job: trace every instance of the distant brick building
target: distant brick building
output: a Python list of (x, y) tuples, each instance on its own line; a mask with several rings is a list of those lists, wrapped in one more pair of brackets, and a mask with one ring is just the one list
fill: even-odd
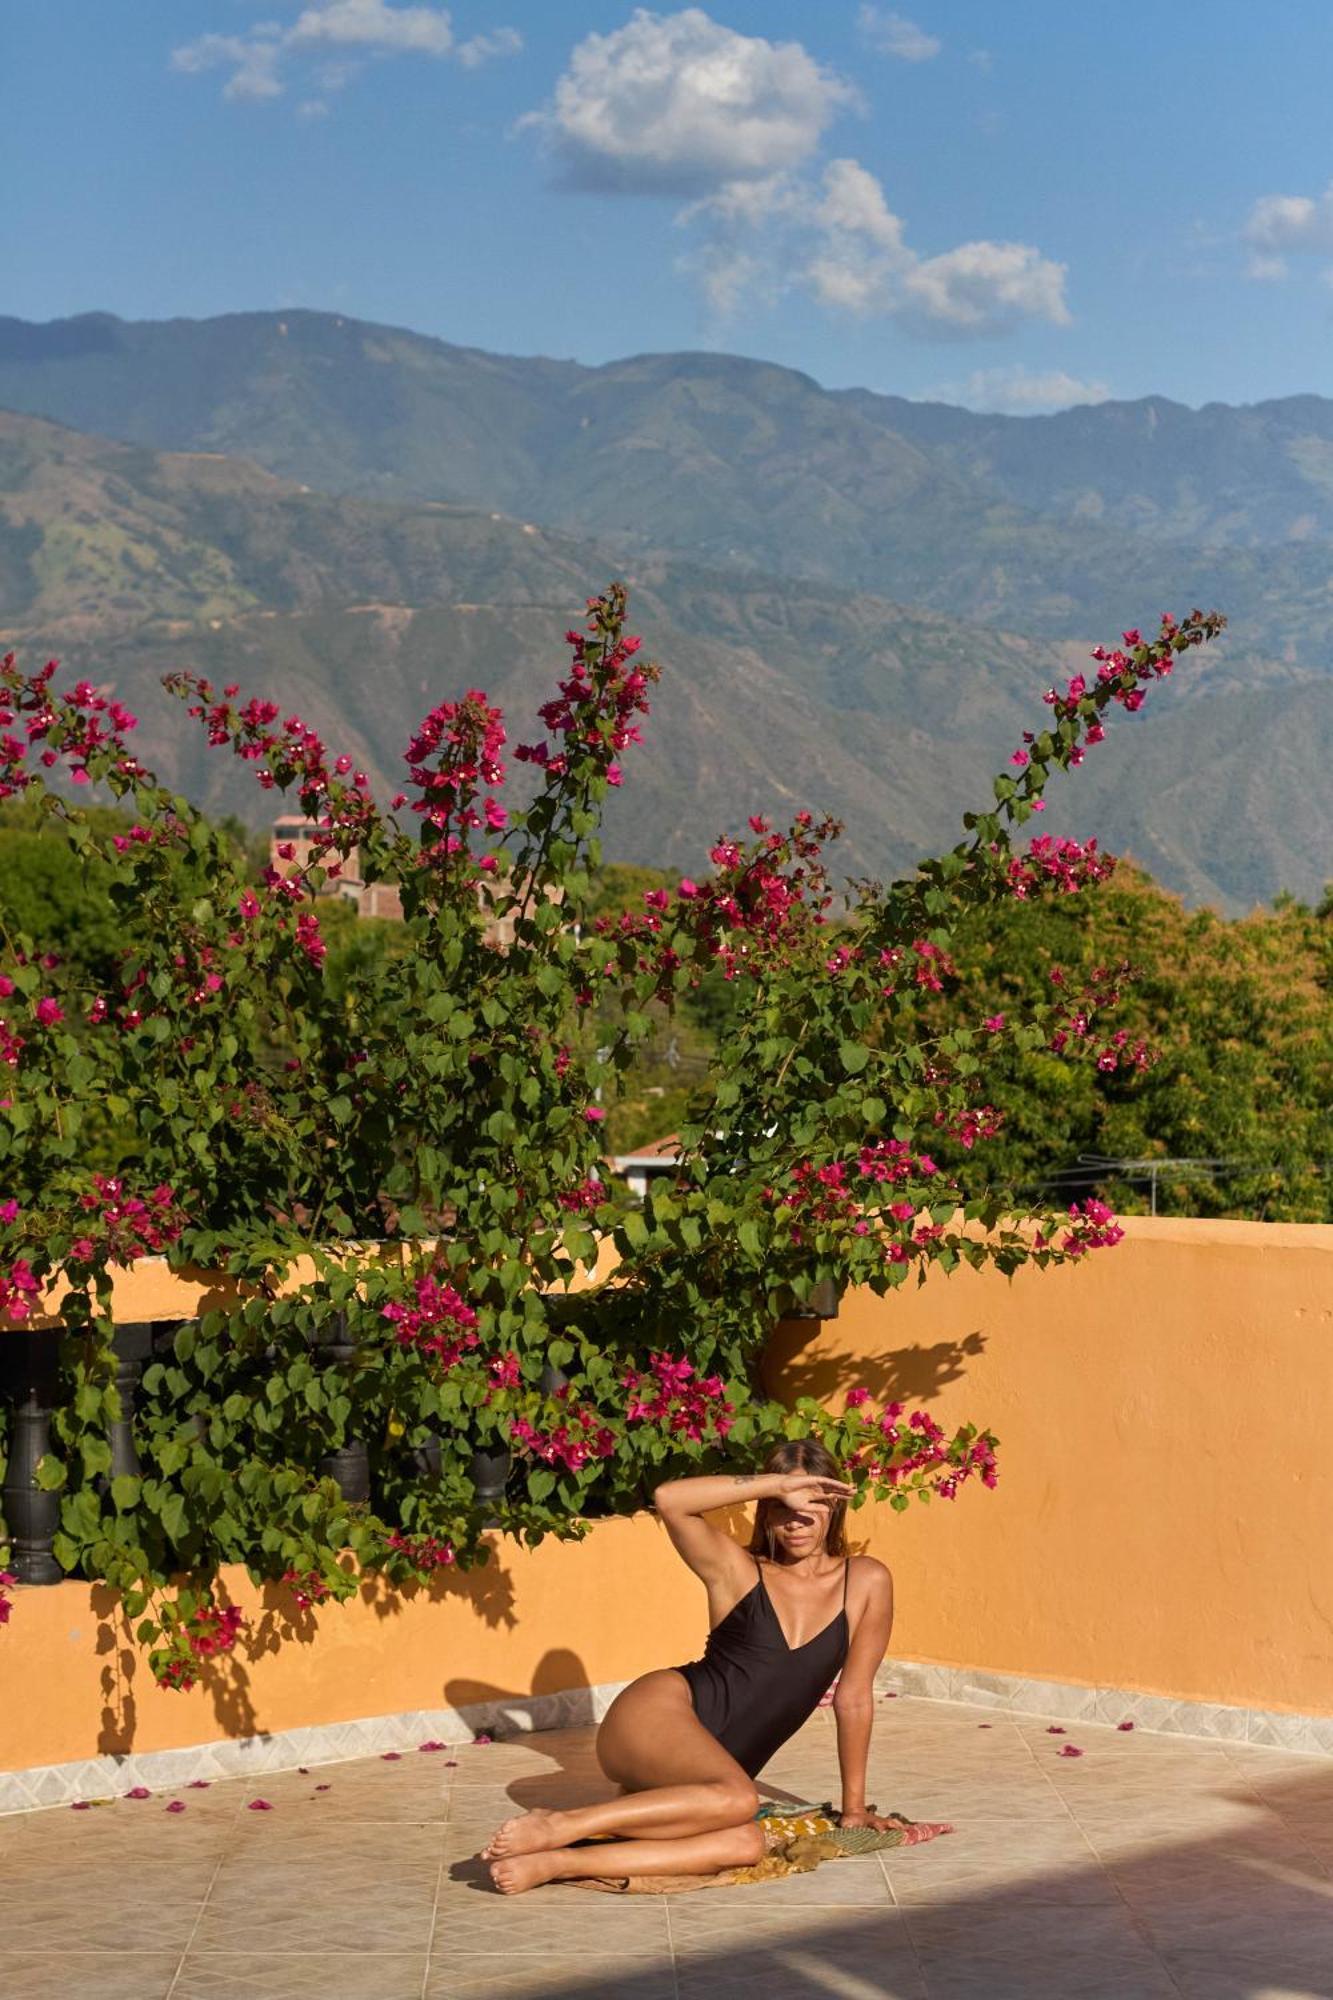
[[(401, 894), (396, 884), (367, 882), (362, 878), (358, 850), (354, 849), (343, 862), (339, 876), (326, 882), (319, 893), (354, 903), (360, 917), (402, 921)], [(312, 848), (322, 845), (325, 831), (302, 815), (282, 815), (274, 821), (270, 841), (270, 864), (282, 877), (306, 866), (310, 860)], [(486, 941), (503, 949), (513, 943), (515, 917), (512, 912), (488, 922)], [(478, 892), (504, 895), (508, 883), (499, 877)], [(563, 893), (552, 884), (547, 888), (547, 900), (561, 902)]]
[[(321, 893), (354, 903), (360, 917), (401, 921), (403, 913), (399, 888), (392, 883), (368, 883), (362, 879), (358, 850), (354, 849), (343, 862), (340, 875), (325, 882)], [(323, 843), (325, 831), (302, 815), (282, 815), (274, 821), (270, 842), (270, 863), (283, 876), (305, 867), (310, 861), (312, 848)]]
[(672, 1133), (625, 1154), (610, 1157), (608, 1164), (613, 1171), (624, 1178), (633, 1194), (642, 1200), (651, 1182), (675, 1176), (683, 1152), (678, 1136)]

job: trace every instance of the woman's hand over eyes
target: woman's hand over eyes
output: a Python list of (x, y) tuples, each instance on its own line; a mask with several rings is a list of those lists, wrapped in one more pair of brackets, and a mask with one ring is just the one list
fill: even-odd
[(829, 1508), (839, 1500), (849, 1498), (856, 1489), (849, 1482), (803, 1473), (785, 1475), (780, 1482), (779, 1496), (785, 1505), (797, 1511), (818, 1507)]

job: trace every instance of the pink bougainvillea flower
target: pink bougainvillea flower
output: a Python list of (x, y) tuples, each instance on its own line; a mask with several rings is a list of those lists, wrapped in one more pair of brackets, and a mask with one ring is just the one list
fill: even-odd
[(273, 1809), (271, 1802), (261, 1798), (258, 1798), (248, 1802), (248, 1810), (255, 1811), (268, 1811)]
[(443, 1742), (435, 1740), (427, 1740), (418, 1745), (418, 1751), (423, 1752), (437, 1752), (450, 1747)]
[(1067, 1733), (1064, 1727), (1057, 1725), (1048, 1725), (1046, 1733), (1063, 1735)]
[(1122, 1732), (1131, 1731), (1135, 1728), (1135, 1723), (1131, 1720), (1126, 1720), (1121, 1722), (1117, 1725), (1117, 1729)]
[(209, 1788), (210, 1781), (200, 1780), (189, 1781), (188, 1789), (205, 1789)]
[(167, 1813), (177, 1814), (182, 1813), (187, 1810), (186, 1802), (177, 1799), (168, 1802), (164, 1809)]
[(381, 1761), (401, 1761), (401, 1753), (391, 1751), (382, 1754)]
[(603, 1107), (594, 1105), (585, 1108), (584, 1117), (590, 1123), (598, 1123), (605, 1119), (606, 1113)]
[(488, 1745), (492, 1743), (493, 1739), (489, 1733), (482, 1732), (477, 1734), (473, 1739), (474, 1745)]
[(91, 1810), (93, 1802), (84, 1800), (71, 1802), (70, 1809), (80, 1811)]
[(1081, 1757), (1084, 1753), (1081, 1749), (1071, 1744), (1066, 1744), (1061, 1746), (1057, 1754), (1065, 1756)]
[(148, 1798), (152, 1796), (150, 1789), (143, 1786), (136, 1786), (127, 1792), (124, 1796), (129, 1799), (140, 1800)]
[(55, 1025), (65, 1018), (63, 1012), (56, 1000), (50, 997), (43, 997), (38, 1000), (35, 1010), (36, 1019), (43, 1026)]

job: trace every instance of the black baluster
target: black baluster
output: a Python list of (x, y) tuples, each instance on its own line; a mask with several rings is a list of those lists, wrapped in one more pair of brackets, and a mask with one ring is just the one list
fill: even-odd
[(483, 1526), (490, 1527), (500, 1525), (493, 1508), (503, 1499), (512, 1464), (512, 1454), (507, 1448), (474, 1450), (470, 1460), (470, 1473), (474, 1484), (477, 1503), (483, 1507)]
[[(368, 1503), (370, 1499), (370, 1474), (368, 1449), (363, 1441), (347, 1440), (341, 1447), (325, 1455), (319, 1462), (319, 1472), (335, 1481), (344, 1500), (353, 1503)], [(339, 1311), (323, 1326), (315, 1329), (314, 1345), (327, 1359), (326, 1375), (330, 1378), (330, 1386), (336, 1387), (341, 1372), (350, 1366), (356, 1355), (356, 1341), (349, 1334), (346, 1312)]]
[(152, 1356), (154, 1341), (154, 1322), (124, 1323), (114, 1330), (113, 1349), (116, 1359), (115, 1384), (120, 1402), (120, 1416), (111, 1424), (111, 1477), (127, 1476), (140, 1477), (142, 1470), (134, 1438), (134, 1419), (138, 1392), (145, 1364)]
[(420, 1477), (438, 1479), (442, 1471), (442, 1447), (440, 1439), (431, 1434), (422, 1445), (412, 1448), (411, 1457), (414, 1468)]
[(50, 1448), (52, 1412), (56, 1395), (60, 1329), (18, 1330), (0, 1333), (0, 1347), (13, 1400), (8, 1456), (3, 1491), (3, 1511), (10, 1538), (13, 1571), (19, 1583), (43, 1585), (59, 1583), (64, 1575), (51, 1552), (60, 1517), (60, 1494), (41, 1490), (34, 1481), (38, 1464)]
[(825, 1278), (815, 1283), (806, 1302), (793, 1301), (782, 1316), (788, 1319), (836, 1319), (839, 1315), (841, 1292), (836, 1280)]

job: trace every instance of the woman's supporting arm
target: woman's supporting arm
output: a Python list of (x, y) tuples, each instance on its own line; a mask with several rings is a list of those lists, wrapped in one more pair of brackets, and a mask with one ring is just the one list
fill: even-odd
[(874, 1711), (874, 1677), (887, 1651), (893, 1620), (893, 1585), (888, 1567), (871, 1558), (858, 1558), (858, 1570), (868, 1571), (868, 1592), (836, 1690), (833, 1703), (836, 1725), (842, 1793), (842, 1823), (886, 1828), (890, 1823), (880, 1820), (866, 1801), (866, 1774)]

